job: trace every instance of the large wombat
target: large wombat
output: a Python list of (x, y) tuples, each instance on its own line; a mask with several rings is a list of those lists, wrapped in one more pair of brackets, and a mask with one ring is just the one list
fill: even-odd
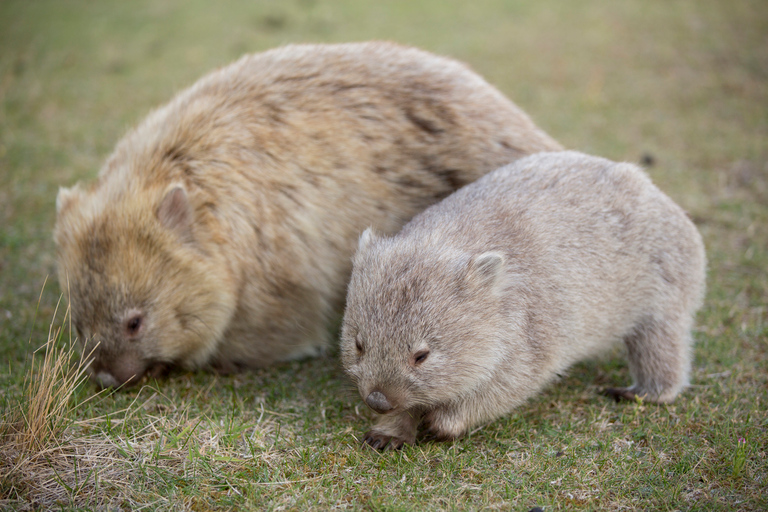
[(612, 395), (661, 402), (672, 401), (687, 382), (690, 365), (692, 317), (701, 303), (705, 279), (705, 255), (700, 235), (683, 210), (659, 190), (639, 168), (573, 152), (535, 154), (489, 174), (418, 215), (392, 238), (380, 237), (367, 230), (361, 238), (352, 273), (342, 331), (342, 360), (368, 406), (383, 415), (363, 440), (375, 448), (395, 448), (413, 442), (421, 422), (438, 438), (456, 438), (472, 427), (511, 411), (574, 363), (594, 355), (622, 340), (626, 343), (633, 386), (611, 390)]
[(556, 149), (560, 146), (532, 123), (528, 116), (472, 71), (456, 61), (388, 43), (289, 46), (244, 58), (209, 75), (152, 114), (120, 142), (93, 184), (60, 190), (57, 202), (58, 217), (55, 231), (61, 287), (70, 300), (72, 319), (87, 354), (93, 350), (92, 375), (103, 387), (137, 383), (142, 375), (171, 364), (190, 368), (207, 366), (229, 371), (315, 354), (329, 342), (328, 324), (340, 314), (356, 241), (367, 225), (391, 234), (418, 212), (494, 168), (532, 152)]

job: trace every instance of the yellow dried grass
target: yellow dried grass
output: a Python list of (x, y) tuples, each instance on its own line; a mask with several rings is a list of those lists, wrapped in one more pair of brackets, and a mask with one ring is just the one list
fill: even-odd
[[(21, 453), (41, 452), (55, 445), (57, 440), (64, 430), (74, 408), (78, 405), (73, 402), (73, 396), (79, 385), (87, 379), (86, 371), (88, 355), (84, 354), (77, 356), (76, 341), (71, 338), (71, 327), (68, 323), (70, 311), (67, 306), (62, 325), (55, 326), (61, 301), (60, 297), (49, 327), (47, 341), (32, 354), (32, 358), (24, 380), (24, 401), (10, 413), (17, 416), (7, 423), (13, 441)], [(61, 340), (65, 327), (69, 327), (69, 340), (62, 344)]]
[[(202, 486), (218, 484), (205, 482), (227, 469), (236, 473), (255, 460), (254, 450), (261, 461), (267, 463), (276, 456), (265, 439), (274, 429), (273, 421), (261, 417), (272, 412), (263, 410), (254, 425), (239, 432), (235, 444), (223, 442), (228, 437), (227, 426), (215, 420), (189, 417), (186, 411), (175, 411), (156, 417), (146, 412), (157, 399), (164, 399), (157, 390), (145, 385), (127, 407), (105, 416), (77, 420), (77, 408), (104, 393), (91, 394), (79, 401), (77, 389), (87, 378), (86, 369), (90, 354), (78, 355), (77, 342), (71, 335), (69, 308), (65, 311), (63, 321), (59, 325), (60, 297), (50, 323), (46, 342), (32, 353), (24, 379), (21, 397), (9, 405), (0, 420), (0, 509), (11, 507), (21, 510), (46, 509), (63, 505), (91, 508), (149, 505), (171, 508), (173, 502), (152, 484), (140, 485), (145, 470), (166, 474), (168, 478), (184, 480), (193, 475), (202, 475)], [(125, 423), (131, 421), (138, 411), (144, 417), (126, 432)], [(153, 391), (147, 397), (143, 390)]]

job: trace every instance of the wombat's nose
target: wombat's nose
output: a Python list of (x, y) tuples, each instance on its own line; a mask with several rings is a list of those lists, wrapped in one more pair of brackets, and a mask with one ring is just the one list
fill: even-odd
[(388, 412), (394, 408), (389, 402), (384, 394), (378, 391), (374, 391), (369, 394), (365, 400), (366, 404), (372, 409), (378, 413), (382, 414)]
[(99, 371), (93, 375), (92, 378), (96, 383), (96, 384), (102, 388), (114, 388), (118, 387), (120, 383), (117, 380), (112, 374), (106, 371)]
[(98, 365), (92, 370), (91, 379), (101, 388), (128, 388), (138, 384), (144, 372), (143, 371), (137, 371), (127, 363), (123, 368), (112, 368), (102, 365)]

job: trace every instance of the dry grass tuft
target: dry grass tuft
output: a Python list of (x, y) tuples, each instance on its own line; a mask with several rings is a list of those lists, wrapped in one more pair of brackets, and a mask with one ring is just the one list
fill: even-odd
[(148, 498), (161, 508), (170, 507), (180, 499), (167, 495), (167, 484), (198, 478), (200, 486), (217, 485), (217, 475), (236, 473), (256, 457), (263, 463), (270, 464), (274, 429), (270, 412), (263, 409), (253, 424), (246, 427), (205, 418), (191, 418), (188, 412), (159, 402), (165, 398), (151, 387), (145, 386), (127, 408), (103, 416), (77, 420), (77, 410), (90, 400), (109, 397), (103, 392), (78, 401), (77, 391), (87, 378), (86, 372), (88, 356), (77, 355), (75, 339), (64, 340), (70, 312), (66, 310), (62, 325), (57, 326), (58, 304), (48, 331), (48, 340), (34, 352), (25, 376), (22, 397), (15, 403), (7, 404), (0, 422), (0, 508), (13, 507), (19, 510), (49, 509), (54, 507), (127, 508), (148, 504)]
[(85, 362), (89, 359), (83, 353), (78, 357), (74, 339), (70, 337), (68, 343), (62, 343), (63, 332), (69, 318), (69, 308), (66, 309), (63, 325), (56, 327), (56, 319), (60, 302), (59, 300), (49, 328), (47, 341), (34, 352), (24, 382), (24, 399), (17, 408), (11, 408), (6, 414), (11, 417), (4, 418), (0, 432), (6, 442), (14, 445), (20, 453), (42, 452), (54, 446), (64, 431), (75, 406), (73, 396), (79, 385), (87, 379)]
[(65, 311), (63, 324), (57, 326), (60, 298), (49, 325), (47, 341), (33, 353), (24, 379), (22, 399), (6, 408), (0, 422), (0, 477), (4, 483), (0, 489), (4, 498), (19, 493), (14, 484), (19, 476), (62, 452), (62, 447), (74, 410), (78, 405), (74, 398), (76, 390), (86, 379), (87, 355), (80, 355), (70, 334), (68, 343), (62, 340), (69, 320), (69, 308)]

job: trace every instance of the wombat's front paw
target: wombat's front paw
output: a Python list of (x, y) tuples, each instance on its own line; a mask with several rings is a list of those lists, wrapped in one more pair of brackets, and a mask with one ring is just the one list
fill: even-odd
[(407, 442), (406, 439), (381, 433), (375, 430), (371, 430), (366, 433), (363, 439), (363, 443), (374, 449), (381, 450), (396, 450), (401, 448)]

